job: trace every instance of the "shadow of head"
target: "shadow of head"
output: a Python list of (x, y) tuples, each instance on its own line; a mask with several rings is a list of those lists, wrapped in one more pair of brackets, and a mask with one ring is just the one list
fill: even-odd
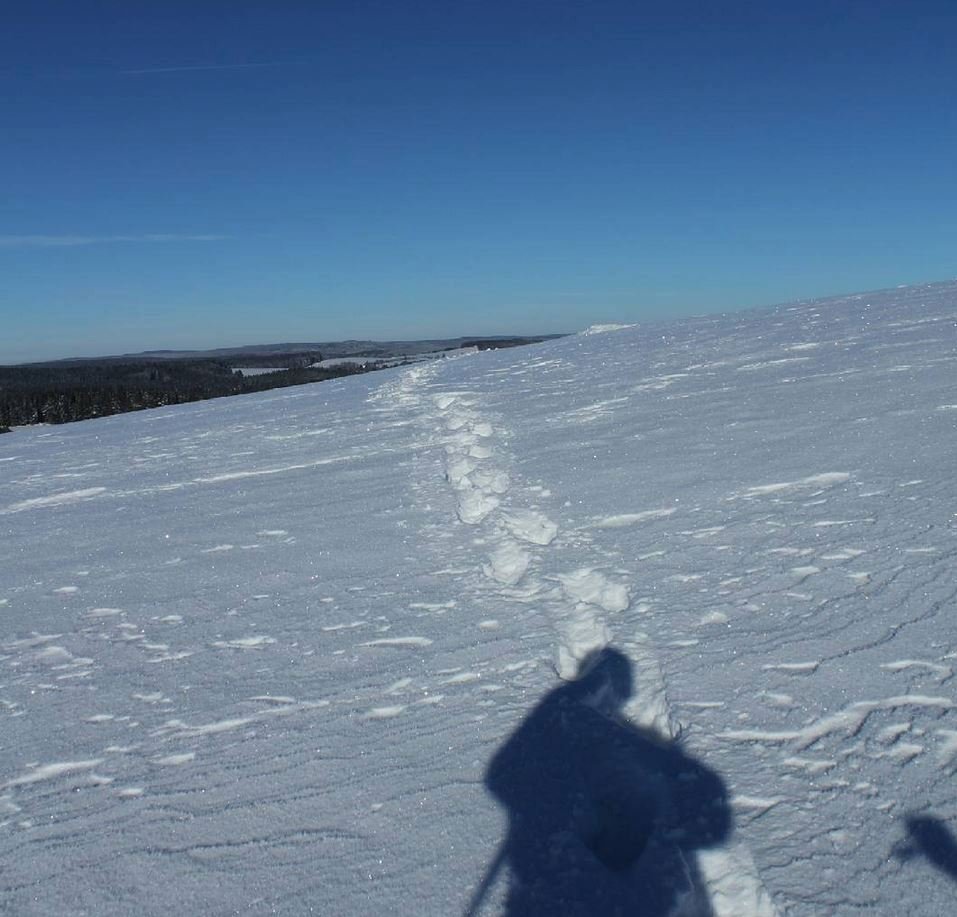
[(570, 693), (574, 694), (578, 700), (600, 709), (620, 709), (634, 693), (634, 681), (631, 661), (623, 653), (609, 646), (590, 653), (580, 663), (575, 680), (570, 683)]

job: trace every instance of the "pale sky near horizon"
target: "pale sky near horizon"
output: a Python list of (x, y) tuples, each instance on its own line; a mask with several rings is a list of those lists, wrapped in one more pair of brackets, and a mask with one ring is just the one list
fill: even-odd
[(957, 276), (957, 171), (954, 167), (957, 5), (950, 2), (624, 2), (620, 0), (257, 2), (170, 0), (162, 4), (36, 1), (6, 10), (0, 40), (0, 173), (4, 177), (0, 211), (0, 363), (169, 348), (184, 349), (273, 342), (569, 331), (597, 322), (661, 319)]

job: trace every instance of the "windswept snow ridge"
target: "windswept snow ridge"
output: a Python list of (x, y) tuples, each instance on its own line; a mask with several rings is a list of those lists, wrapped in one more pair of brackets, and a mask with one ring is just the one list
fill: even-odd
[(580, 334), (584, 336), (590, 336), (598, 334), (602, 334), (614, 331), (624, 330), (637, 327), (635, 324), (611, 323), (597, 323), (590, 326)]

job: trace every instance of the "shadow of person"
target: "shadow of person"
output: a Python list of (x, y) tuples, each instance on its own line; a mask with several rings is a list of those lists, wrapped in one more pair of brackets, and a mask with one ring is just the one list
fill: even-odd
[(491, 760), (484, 779), (488, 791), (506, 808), (509, 820), (507, 835), (466, 913), (476, 914), (501, 868), (510, 875), (504, 914), (527, 917), (627, 915), (709, 917), (712, 913), (696, 864), (695, 850), (719, 844), (731, 834), (732, 822), (725, 785), (718, 775), (687, 755), (677, 743), (625, 721), (621, 709), (633, 692), (632, 665), (621, 652), (609, 647), (583, 661), (577, 678), (550, 691)]
[(953, 880), (957, 881), (957, 840), (942, 821), (931, 816), (909, 815), (906, 819), (909, 845), (897, 851), (898, 858), (906, 860), (922, 854), (938, 869), (946, 874)]

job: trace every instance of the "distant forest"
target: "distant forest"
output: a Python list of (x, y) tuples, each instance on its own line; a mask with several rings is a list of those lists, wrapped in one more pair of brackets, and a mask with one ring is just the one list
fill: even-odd
[[(151, 355), (68, 361), (0, 367), (0, 433), (9, 432), (9, 427), (44, 423), (59, 424), (144, 409), (303, 384), (376, 370), (377, 364), (344, 363), (323, 367), (314, 366), (324, 359), (319, 349), (298, 349), (246, 348), (221, 355), (200, 354), (189, 357)], [(453, 346), (438, 347), (435, 352), (470, 347), (482, 349), (520, 346), (546, 338), (458, 338)], [(273, 371), (244, 377), (237, 368), (277, 368)], [(390, 346), (381, 344), (375, 355), (385, 356)], [(401, 345), (394, 345), (399, 352), (394, 353), (396, 361), (402, 360)], [(359, 356), (353, 349), (347, 355)]]
[[(111, 359), (102, 361), (0, 367), (0, 432), (7, 432), (11, 426), (45, 423), (64, 423), (132, 411), (320, 381), (367, 371), (362, 367), (349, 364), (325, 368), (295, 365), (274, 372), (242, 377), (227, 360), (141, 360), (127, 361)], [(318, 362), (322, 357), (317, 352), (305, 360), (297, 354), (298, 362)], [(241, 363), (246, 366), (256, 365), (257, 359), (247, 357)], [(272, 355), (270, 365), (282, 364)]]

